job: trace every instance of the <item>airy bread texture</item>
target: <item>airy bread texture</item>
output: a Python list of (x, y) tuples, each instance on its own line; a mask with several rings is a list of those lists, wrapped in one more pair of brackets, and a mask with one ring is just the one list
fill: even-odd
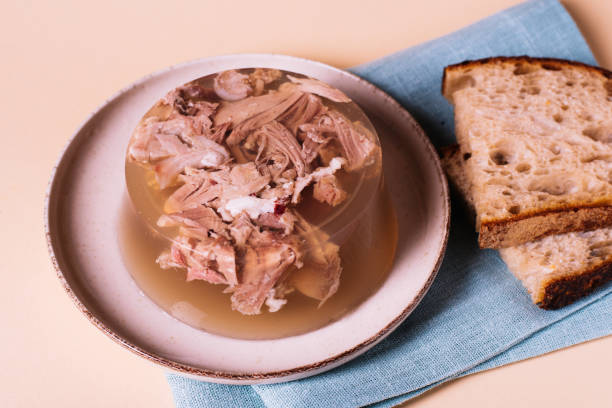
[[(531, 296), (533, 302), (544, 309), (555, 309), (566, 305), (586, 295), (599, 286), (612, 279), (612, 228), (603, 228), (585, 232), (573, 232), (545, 237), (537, 241), (525, 243), (517, 246), (500, 249), (500, 254), (511, 272), (520, 280)], [(461, 154), (458, 146), (454, 145), (442, 150), (442, 164), (453, 186), (461, 193), (469, 207), (473, 210), (472, 188), (464, 170), (466, 161)]]
[(447, 67), (444, 72), (443, 94), (455, 107), (455, 131), (465, 162), (465, 175), (471, 184), (480, 246), (494, 248), (513, 246), (552, 234), (593, 229), (612, 225), (612, 73), (598, 68), (567, 61), (521, 57), (500, 57), (477, 61), (470, 61)]

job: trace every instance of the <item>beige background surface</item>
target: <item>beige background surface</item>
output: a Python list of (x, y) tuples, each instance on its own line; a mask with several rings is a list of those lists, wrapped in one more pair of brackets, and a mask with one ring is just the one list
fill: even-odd
[[(65, 407), (172, 407), (171, 394), (161, 370), (127, 352), (100, 333), (78, 312), (61, 288), (48, 261), (42, 226), (43, 200), (49, 173), (65, 142), (88, 114), (114, 92), (146, 74), (175, 63), (210, 55), (240, 52), (277, 52), (315, 59), (344, 68), (358, 64), (447, 33), (518, 2), (510, 0), (441, 1), (335, 1), (311, 0), (306, 2), (268, 1), (233, 2), (213, 1), (172, 2), (115, 0), (103, 2), (61, 1), (48, 2), (2, 1), (0, 17), (2, 116), (0, 176), (0, 269), (3, 279), (0, 300), (0, 316), (3, 328), (0, 337), (0, 407), (60, 406)], [(612, 406), (612, 393), (608, 391), (612, 356), (612, 336), (449, 383), (411, 402), (413, 407), (456, 406), (493, 406), (506, 407), (548, 405), (557, 407)], [(565, 1), (604, 67), (612, 68), (611, 24), (612, 1), (572, 1)]]

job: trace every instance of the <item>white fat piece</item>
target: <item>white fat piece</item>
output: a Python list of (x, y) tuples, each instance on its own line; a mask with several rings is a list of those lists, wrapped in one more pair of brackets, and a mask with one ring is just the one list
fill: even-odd
[(203, 156), (201, 160), (201, 165), (204, 167), (216, 167), (223, 163), (225, 161), (225, 157), (219, 152), (208, 150)]
[(287, 300), (285, 299), (280, 298), (276, 298), (276, 292), (274, 288), (272, 288), (268, 293), (265, 303), (267, 305), (270, 312), (276, 312), (282, 308), (287, 302)]
[(333, 175), (334, 173), (342, 168), (342, 166), (346, 164), (346, 159), (339, 157), (333, 157), (330, 161), (328, 166), (324, 167), (319, 167), (309, 175), (306, 176), (302, 179), (308, 179), (308, 183), (314, 180), (318, 180), (325, 176)]
[(304, 188), (313, 182), (317, 181), (326, 176), (333, 175), (337, 171), (341, 169), (343, 165), (345, 165), (347, 161), (341, 157), (335, 157), (330, 160), (329, 166), (323, 167), (318, 168), (310, 174), (298, 178), (295, 182), (295, 190), (293, 194), (292, 201), (294, 204), (298, 203), (300, 194)]
[(261, 198), (250, 196), (243, 196), (228, 200), (223, 206), (218, 209), (218, 212), (222, 215), (224, 219), (230, 217), (232, 219), (244, 211), (248, 214), (251, 219), (257, 219), (261, 214), (274, 212), (275, 204), (274, 200)]
[(346, 163), (346, 159), (339, 157), (335, 157), (330, 160), (328, 167), (323, 167), (319, 168), (312, 173), (312, 176), (316, 179), (325, 176), (334, 174), (337, 170), (341, 169), (344, 164)]

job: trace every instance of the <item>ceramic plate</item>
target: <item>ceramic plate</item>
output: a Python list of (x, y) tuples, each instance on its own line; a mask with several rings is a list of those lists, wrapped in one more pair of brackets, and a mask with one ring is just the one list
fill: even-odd
[[(88, 118), (71, 139), (55, 168), (49, 187), (45, 218), (49, 249), (60, 280), (77, 306), (95, 326), (115, 341), (135, 353), (170, 370), (213, 382), (243, 384), (280, 382), (310, 376), (335, 367), (363, 353), (385, 337), (413, 311), (432, 283), (443, 256), (449, 227), (449, 203), (446, 182), (436, 153), (421, 129), (407, 111), (385, 93), (363, 80), (347, 72), (316, 62), (287, 56), (258, 54), (212, 57), (176, 66), (146, 77), (114, 96)], [(177, 320), (162, 310), (140, 290), (123, 264), (118, 243), (119, 210), (125, 195), (124, 164), (126, 147), (130, 136), (140, 118), (167, 91), (196, 78), (227, 69), (258, 66), (276, 68), (301, 73), (324, 81), (342, 90), (363, 108), (376, 126), (383, 148), (385, 178), (397, 212), (399, 227), (399, 240), (394, 267), (380, 289), (355, 309), (337, 321), (305, 334), (273, 340), (243, 340), (224, 337), (196, 329)]]

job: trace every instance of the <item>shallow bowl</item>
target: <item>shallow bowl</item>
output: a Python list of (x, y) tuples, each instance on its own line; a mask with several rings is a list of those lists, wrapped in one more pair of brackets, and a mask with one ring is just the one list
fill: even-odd
[[(395, 329), (416, 307), (432, 283), (443, 257), (449, 229), (449, 202), (447, 186), (436, 152), (420, 127), (407, 111), (380, 89), (350, 73), (318, 62), (282, 55), (242, 54), (207, 58), (175, 66), (145, 77), (112, 97), (91, 115), (71, 138), (53, 172), (47, 197), (45, 220), (49, 250), (59, 278), (74, 303), (96, 327), (119, 344), (146, 359), (170, 370), (212, 382), (239, 384), (272, 383), (292, 380), (316, 374), (349, 361), (372, 347)], [(399, 234), (395, 263), (387, 278), (378, 291), (342, 318), (319, 329), (300, 335), (270, 340), (244, 340), (220, 336), (196, 329), (170, 316), (145, 295), (136, 284), (122, 261), (118, 240), (119, 213), (126, 193), (124, 168), (125, 152), (130, 135), (143, 114), (167, 91), (193, 79), (227, 69), (257, 66), (275, 68), (296, 72), (322, 80), (342, 90), (363, 108), (376, 127), (383, 147), (384, 176), (397, 213)]]

